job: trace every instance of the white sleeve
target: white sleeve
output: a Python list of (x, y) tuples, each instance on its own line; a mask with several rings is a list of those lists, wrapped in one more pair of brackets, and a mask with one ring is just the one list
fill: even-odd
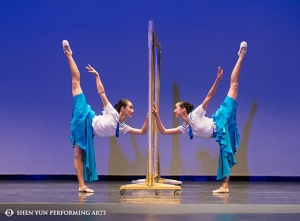
[(123, 134), (125, 134), (130, 130), (133, 128), (131, 127), (126, 124), (122, 127), (121, 132), (122, 130)]
[(113, 106), (112, 106), (110, 102), (103, 108), (103, 109), (102, 113), (105, 114), (116, 112), (116, 111)]
[(181, 125), (176, 128), (179, 129), (183, 134), (187, 134), (188, 132), (189, 131), (185, 128), (183, 127), (185, 126)]
[(206, 111), (203, 109), (202, 105), (199, 105), (193, 112), (192, 110), (192, 114), (196, 116), (201, 116), (205, 115)]

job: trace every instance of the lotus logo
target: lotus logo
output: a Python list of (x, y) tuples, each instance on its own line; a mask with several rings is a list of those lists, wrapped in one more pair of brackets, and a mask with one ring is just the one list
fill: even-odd
[(5, 215), (8, 217), (10, 217), (14, 215), (14, 211), (12, 209), (8, 209), (5, 211)]

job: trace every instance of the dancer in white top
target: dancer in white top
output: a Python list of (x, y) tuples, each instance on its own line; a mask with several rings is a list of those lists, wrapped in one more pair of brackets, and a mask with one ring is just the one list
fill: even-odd
[(218, 66), (218, 71), (216, 79), (203, 102), (193, 111), (194, 106), (186, 101), (179, 101), (175, 106), (174, 114), (176, 118), (181, 118), (184, 123), (176, 128), (167, 129), (164, 127), (160, 118), (155, 103), (152, 111), (154, 114), (159, 129), (162, 134), (189, 134), (191, 140), (194, 137), (207, 138), (212, 138), (214, 137), (220, 146), (220, 153), (218, 170), (217, 175), (217, 179), (223, 181), (222, 186), (218, 189), (213, 191), (213, 193), (228, 193), (229, 191), (228, 185), (231, 168), (236, 164), (235, 153), (239, 145), (239, 138), (240, 138), (236, 121), (236, 109), (237, 103), (236, 101), (238, 93), (238, 82), (243, 61), (246, 54), (247, 46), (247, 42), (242, 42), (240, 45), (240, 49), (238, 52), (238, 59), (231, 75), (229, 91), (223, 103), (221, 104), (219, 109), (209, 118), (205, 116), (206, 110), (216, 91), (223, 74), (222, 68)]
[(91, 181), (98, 180), (98, 176), (94, 153), (94, 144), (93, 139), (94, 135), (100, 137), (119, 136), (119, 132), (137, 135), (146, 134), (148, 127), (148, 114), (143, 125), (140, 129), (133, 128), (125, 124), (124, 121), (127, 118), (131, 118), (134, 112), (132, 103), (126, 99), (119, 100), (119, 102), (113, 107), (109, 101), (105, 93), (104, 87), (100, 79), (98, 72), (90, 65), (85, 68), (95, 76), (97, 90), (104, 106), (103, 114), (96, 116), (95, 113), (87, 103), (80, 84), (80, 73), (72, 56), (72, 52), (68, 40), (63, 40), (62, 44), (64, 52), (68, 61), (70, 69), (72, 81), (72, 93), (74, 102), (72, 115), (70, 140), (72, 143), (74, 150), (74, 166), (77, 176), (79, 184), (79, 192), (94, 192), (85, 185), (84, 181)]

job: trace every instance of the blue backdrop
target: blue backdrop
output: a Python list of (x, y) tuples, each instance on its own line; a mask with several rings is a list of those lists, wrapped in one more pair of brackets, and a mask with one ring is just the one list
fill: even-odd
[[(71, 80), (68, 65), (62, 50), (61, 41), (66, 38), (70, 42), (74, 58), (81, 72), (81, 83), (88, 102), (97, 114), (101, 113), (102, 105), (95, 86), (94, 77), (83, 68), (89, 63), (99, 71), (109, 100), (113, 104), (123, 97), (129, 98), (133, 103), (135, 112), (133, 118), (126, 122), (133, 127), (141, 127), (147, 112), (148, 70), (147, 26), (149, 20), (153, 20), (162, 46), (161, 71), (161, 116), (165, 127), (178, 126), (181, 122), (173, 118), (173, 99), (187, 99), (196, 106), (202, 102), (215, 79), (218, 65), (224, 69), (223, 79), (213, 100), (207, 110), (207, 116), (211, 116), (226, 96), (229, 86), (230, 75), (236, 61), (240, 42), (244, 40), (248, 42), (248, 51), (243, 65), (239, 86), (237, 117), (241, 138), (241, 144), (237, 157), (238, 164), (234, 168), (233, 175), (268, 176), (300, 176), (299, 158), (300, 148), (300, 137), (297, 130), (300, 119), (299, 89), (300, 13), (300, 1), (276, 1), (270, 0), (234, 1), (126, 1), (97, 1), (87, 0), (41, 1), (1, 0), (0, 5), (0, 89), (1, 97), (0, 120), (0, 174), (75, 174), (73, 167), (73, 150), (69, 141), (71, 113), (72, 107)], [(190, 141), (187, 135), (178, 136), (160, 136), (161, 170), (164, 175), (216, 175), (219, 150), (218, 144), (212, 139), (194, 139)], [(99, 175), (145, 175), (147, 156), (147, 135), (141, 136), (121, 135), (119, 139), (113, 138), (95, 139), (96, 158)]]

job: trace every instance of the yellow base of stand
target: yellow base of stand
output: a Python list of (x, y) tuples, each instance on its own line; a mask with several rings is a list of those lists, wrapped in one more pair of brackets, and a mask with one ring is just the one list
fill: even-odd
[[(182, 185), (182, 182), (177, 180), (170, 179), (160, 178), (158, 181), (158, 183), (167, 184), (178, 185)], [(145, 179), (140, 179), (136, 180), (134, 180), (133, 179), (132, 184), (140, 184), (145, 182), (147, 180)]]
[(124, 185), (120, 187), (120, 194), (122, 195), (124, 194), (126, 190), (170, 190), (174, 191), (174, 194), (177, 194), (181, 189), (181, 187), (180, 186), (168, 184), (156, 183), (153, 186), (149, 186), (145, 183), (141, 184), (132, 184)]

